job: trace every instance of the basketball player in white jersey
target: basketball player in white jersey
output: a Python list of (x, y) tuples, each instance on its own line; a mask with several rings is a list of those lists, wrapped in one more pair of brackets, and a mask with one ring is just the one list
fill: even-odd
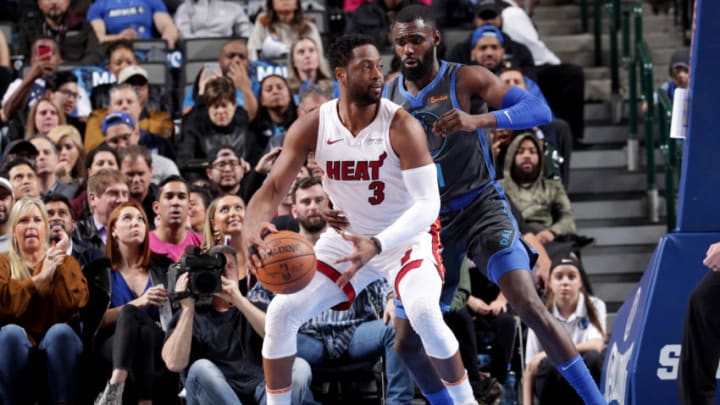
[[(439, 304), (443, 270), (439, 257), (438, 223), (439, 197), (435, 167), (427, 147), (424, 131), (417, 120), (397, 105), (381, 97), (383, 85), (382, 60), (370, 37), (349, 34), (341, 38), (330, 48), (329, 59), (341, 90), (340, 98), (326, 103), (317, 111), (302, 117), (289, 129), (282, 152), (268, 178), (248, 204), (243, 235), (249, 249), (249, 262), (254, 271), (261, 266), (261, 257), (266, 249), (260, 235), (273, 228), (269, 221), (310, 151), (314, 151), (316, 159), (325, 172), (323, 185), (335, 208), (344, 212), (351, 226), (340, 233), (331, 228), (322, 235), (315, 246), (319, 269), (308, 286), (294, 294), (276, 296), (268, 308), (263, 353), (268, 405), (290, 403), (291, 367), (296, 351), (296, 334), (301, 324), (323, 310), (347, 305), (354, 295), (379, 277), (387, 277), (404, 309), (403, 313), (420, 337), (433, 367), (445, 384), (441, 391), (423, 393), (435, 404), (475, 404), (454, 336), (443, 320)], [(410, 370), (417, 380), (427, 370)]]

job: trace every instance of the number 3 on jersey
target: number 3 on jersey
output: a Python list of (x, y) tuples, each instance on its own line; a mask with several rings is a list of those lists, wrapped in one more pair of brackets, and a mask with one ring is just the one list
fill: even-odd
[(373, 205), (377, 205), (383, 202), (385, 198), (384, 193), (385, 183), (381, 181), (374, 181), (369, 184), (369, 189), (373, 192), (372, 196), (368, 198), (368, 202)]

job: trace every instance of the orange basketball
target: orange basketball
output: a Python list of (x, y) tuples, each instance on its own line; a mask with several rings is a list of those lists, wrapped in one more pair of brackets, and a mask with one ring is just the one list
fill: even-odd
[(305, 287), (312, 279), (316, 270), (316, 259), (312, 244), (299, 234), (291, 231), (281, 231), (267, 235), (264, 240), (269, 250), (268, 254), (262, 256), (262, 266), (257, 272), (257, 277), (264, 287), (275, 294), (290, 294), (298, 291)]

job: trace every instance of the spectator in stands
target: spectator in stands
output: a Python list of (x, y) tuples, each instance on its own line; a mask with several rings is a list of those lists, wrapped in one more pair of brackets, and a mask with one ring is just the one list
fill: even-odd
[[(50, 98), (55, 105), (64, 113), (66, 122), (76, 128), (81, 133), (85, 133), (85, 124), (84, 119), (90, 115), (90, 105), (87, 96), (81, 100), (77, 77), (71, 71), (56, 71), (48, 79), (46, 83), (46, 96)], [(82, 94), (86, 96), (86, 94), (83, 90)]]
[(13, 75), (13, 69), (11, 65), (10, 53), (7, 39), (2, 31), (0, 31), (0, 94), (4, 94), (7, 88), (12, 81)]
[(18, 27), (18, 35), (16, 47), (16, 54), (22, 54), (28, 59), (31, 55), (31, 45), (38, 39), (42, 37), (52, 38), (59, 45), (60, 57), (66, 62), (82, 65), (100, 65), (102, 61), (102, 53), (97, 37), (90, 24), (80, 15), (70, 8), (70, 0), (60, 0), (54, 1), (38, 0), (37, 3), (40, 14), (34, 19), (25, 22)]
[(680, 88), (687, 89), (689, 86), (689, 66), (690, 60), (689, 49), (685, 48), (674, 52), (671, 56), (671, 59), (669, 65), (669, 71), (670, 81), (663, 83), (661, 90), (666, 91), (671, 101), (673, 100), (674, 92), (676, 88)]
[(80, 187), (80, 190), (75, 198), (71, 200), (71, 204), (75, 218), (82, 219), (90, 214), (89, 207), (87, 203), (87, 180), (89, 177), (103, 169), (119, 170), (119, 158), (116, 151), (103, 144), (91, 151), (83, 161), (87, 175)]
[[(342, 310), (329, 309), (319, 314), (301, 326), (298, 334), (297, 357), (304, 359), (314, 366), (326, 364), (336, 361), (348, 362), (369, 360), (374, 361), (384, 354), (387, 380), (387, 404), (410, 404), (414, 396), (414, 385), (410, 373), (394, 350), (395, 332), (392, 323), (395, 312), (392, 296), (392, 289), (385, 278), (372, 283), (354, 298), (351, 306)], [(307, 177), (296, 182), (291, 192), (293, 204), (292, 214), (299, 224), (300, 234), (314, 244), (327, 227), (327, 221), (323, 213), (328, 209), (328, 199), (319, 179)], [(257, 283), (248, 295), (250, 299), (268, 305), (274, 295)], [(381, 320), (378, 315), (376, 307), (385, 308)]]
[(251, 129), (254, 133), (258, 144), (262, 149), (265, 149), (270, 139), (275, 136), (284, 135), (290, 126), (297, 118), (297, 109), (287, 82), (283, 77), (276, 75), (269, 75), (262, 80), (258, 114), (251, 124)]
[[(332, 95), (331, 90), (323, 86), (314, 84), (300, 92), (297, 110), (297, 116), (300, 117), (317, 109), (324, 103), (333, 98)], [(270, 151), (274, 148), (283, 146), (285, 135), (284, 133), (270, 138), (265, 149), (266, 151)], [(314, 156), (313, 152), (309, 152), (307, 162), (309, 167), (314, 169), (316, 165), (314, 165), (315, 161), (310, 155)]]
[(153, 207), (158, 195), (158, 187), (151, 182), (153, 170), (152, 163), (152, 158), (148, 150), (141, 145), (130, 145), (123, 148), (119, 149), (120, 167), (120, 171), (124, 174), (127, 180), (130, 198), (139, 203), (142, 207), (149, 221), (149, 228), (154, 230), (155, 222), (155, 212)]
[[(7, 253), (0, 254), (0, 321), (0, 376), (0, 401), (5, 404), (18, 403), (34, 403), (38, 395), (37, 381), (32, 381), (31, 376), (44, 376), (49, 387), (53, 403), (73, 403), (79, 368), (80, 359), (83, 349), (81, 340), (68, 323), (76, 318), (80, 309), (88, 302), (88, 287), (79, 265), (75, 259), (66, 255), (68, 239), (64, 238), (55, 245), (49, 246), (49, 232), (48, 217), (42, 202), (36, 198), (23, 198), (16, 203), (10, 214), (9, 226), (13, 240)], [(40, 373), (35, 355), (39, 356), (48, 369)]]
[(240, 288), (242, 294), (246, 295), (250, 287), (250, 278), (247, 269), (244, 253), (246, 249), (243, 245), (242, 237), (243, 223), (245, 212), (245, 204), (241, 198), (233, 195), (227, 195), (214, 199), (207, 209), (202, 246), (205, 250), (220, 245), (227, 245), (233, 247), (237, 253), (238, 279), (241, 281)]
[[(10, 84), (2, 99), (2, 117), (4, 121), (18, 120), (18, 126), (24, 128), (25, 118), (25, 113), (35, 104), (36, 100), (45, 94), (45, 77), (56, 71), (58, 66), (62, 62), (57, 44), (54, 40), (47, 38), (39, 38), (33, 45), (30, 57), (30, 69), (22, 78), (18, 78)], [(11, 139), (21, 138), (24, 131), (10, 135)], [(22, 115), (16, 116), (19, 111)]]
[(249, 199), (257, 188), (261, 185), (270, 169), (272, 161), (277, 157), (278, 151), (272, 151), (262, 157), (251, 171), (251, 165), (235, 152), (233, 148), (223, 145), (219, 145), (210, 155), (205, 173), (210, 182), (210, 189), (217, 195), (236, 195), (240, 197), (244, 200)]
[[(160, 145), (166, 145), (162, 142), (167, 140), (139, 130), (135, 123), (136, 122), (130, 114), (123, 112), (114, 112), (105, 117), (102, 125), (103, 133), (105, 140), (104, 144), (117, 151), (131, 145), (141, 145), (146, 147), (147, 143), (142, 144), (142, 133), (146, 136), (145, 140), (149, 139), (151, 144), (157, 140)], [(152, 164), (152, 179), (153, 183), (157, 184), (167, 176), (172, 174), (179, 175), (179, 171), (173, 161), (164, 156), (152, 152), (152, 149), (148, 148), (151, 152)]]
[(58, 153), (58, 161), (55, 170), (59, 180), (63, 183), (79, 185), (84, 183), (86, 177), (85, 158), (85, 152), (82, 143), (81, 135), (75, 127), (68, 125), (60, 125), (49, 132), (48, 136), (56, 146)]
[[(604, 302), (596, 297), (590, 295), (583, 281), (583, 266), (575, 257), (563, 257), (554, 261), (550, 273), (550, 289), (546, 301), (547, 308), (566, 329), (596, 382), (599, 383), (603, 360), (603, 352), (606, 334), (606, 307)], [(534, 396), (538, 398), (541, 405), (550, 404), (582, 404), (583, 402), (550, 362), (533, 331), (528, 330), (525, 360), (526, 364), (523, 387), (523, 403), (530, 404), (534, 403)]]
[(538, 33), (532, 21), (523, 9), (514, 4), (513, 0), (483, 0), (497, 2), (502, 11), (495, 18), (485, 19), (483, 15), (476, 15), (475, 26), (492, 25), (510, 35), (512, 39), (526, 46), (532, 54), (536, 67), (537, 81), (554, 114), (567, 121), (576, 140), (581, 139), (584, 132), (584, 74), (581, 67), (573, 64), (561, 63), (560, 59), (539, 39)]
[(193, 38), (216, 37), (239, 37), (248, 38), (251, 32), (252, 24), (241, 4), (232, 1), (218, 0), (183, 0), (173, 17), (183, 39)]
[(205, 188), (192, 185), (190, 187), (189, 200), (189, 204), (186, 227), (190, 230), (201, 235), (202, 235), (204, 227), (206, 214), (207, 209), (212, 199), (209, 191)]
[(141, 39), (153, 39), (155, 30), (160, 34), (162, 39), (166, 40), (170, 49), (174, 49), (179, 37), (179, 33), (164, 3), (160, 0), (136, 0), (132, 2), (116, 2), (109, 0), (97, 0), (88, 8), (87, 19), (91, 23), (101, 43), (122, 39), (132, 40)]
[(65, 238), (69, 238), (69, 246), (68, 250), (72, 256), (77, 260), (82, 269), (91, 262), (104, 256), (104, 253), (100, 250), (90, 246), (80, 239), (73, 238), (75, 222), (72, 212), (69, 200), (64, 196), (57, 194), (48, 194), (43, 199), (48, 214), (49, 222), (50, 240), (56, 242)]
[(118, 84), (128, 83), (134, 88), (138, 96), (139, 102), (142, 109), (139, 118), (141, 128), (153, 134), (161, 136), (165, 138), (173, 139), (174, 124), (170, 115), (167, 111), (163, 111), (149, 108), (148, 103), (150, 92), (149, 76), (146, 70), (139, 66), (135, 65), (124, 68), (118, 77)]
[(160, 319), (160, 308), (166, 306), (170, 310), (167, 289), (167, 261), (152, 260), (149, 239), (149, 221), (141, 206), (136, 201), (129, 201), (116, 207), (110, 215), (108, 225), (108, 239), (105, 252), (112, 266), (110, 304), (103, 317), (97, 339), (97, 346), (102, 359), (112, 362), (112, 374), (104, 390), (94, 403), (102, 405), (121, 405), (126, 380), (131, 376), (135, 384), (138, 402), (153, 400), (154, 381), (164, 368), (158, 361), (164, 334), (158, 323)]
[(219, 145), (227, 145), (246, 161), (256, 161), (260, 150), (254, 135), (250, 131), (248, 113), (242, 108), (238, 108), (236, 104), (236, 90), (231, 80), (226, 77), (217, 77), (207, 82), (203, 93), (204, 106), (196, 108), (183, 119), (178, 155), (182, 166), (184, 170), (196, 170), (204, 166), (213, 148)]
[(36, 169), (40, 185), (41, 192), (41, 196), (52, 194), (58, 194), (70, 199), (76, 196), (78, 186), (72, 183), (65, 183), (61, 182), (56, 174), (56, 169), (58, 165), (58, 160), (57, 147), (48, 136), (36, 135), (31, 141), (38, 151), (38, 155), (36, 159)]
[[(181, 309), (171, 323), (161, 354), (169, 370), (185, 373), (188, 405), (205, 404), (213, 402), (227, 404), (251, 403), (264, 404), (266, 397), (261, 353), (262, 339), (265, 333), (265, 313), (248, 300), (239, 288), (239, 274), (245, 270), (236, 260), (244, 254), (228, 246), (215, 246), (208, 253), (224, 255), (226, 263), (222, 276), (222, 292), (214, 294), (211, 308), (197, 310), (192, 294), (181, 299)], [(293, 364), (292, 377), (292, 404), (301, 404), (312, 398), (310, 390), (311, 372), (309, 365), (303, 359), (296, 359)], [(185, 293), (188, 288), (189, 277), (187, 271), (178, 278), (175, 288), (176, 293)]]
[(3, 166), (2, 170), (6, 172), (5, 164), (16, 159), (21, 159), (30, 162), (31, 165), (34, 165), (38, 152), (36, 148), (28, 140), (20, 139), (11, 142), (4, 148), (2, 158)]
[[(143, 105), (136, 87), (129, 83), (121, 83), (113, 86), (109, 91), (110, 101), (107, 111), (95, 110), (89, 118), (85, 135), (85, 150), (92, 150), (103, 141), (102, 122), (107, 119), (108, 113), (121, 111), (131, 115), (134, 123), (138, 124), (136, 129), (139, 133), (139, 143), (147, 147), (154, 154), (159, 154), (172, 160), (176, 159), (174, 148), (170, 140), (159, 134), (163, 134), (169, 137), (171, 132), (172, 124), (167, 113), (150, 113)], [(136, 68), (132, 66), (128, 70), (135, 75)]]
[(291, 92), (296, 102), (299, 103), (299, 95), (313, 85), (318, 85), (325, 88), (332, 94), (333, 98), (339, 97), (339, 86), (330, 74), (326, 61), (319, 55), (317, 45), (311, 37), (300, 37), (291, 47), (288, 56), (288, 73), (287, 82)]
[(542, 149), (536, 137), (530, 133), (525, 133), (516, 136), (508, 148), (503, 170), (504, 176), (500, 182), (509, 198), (519, 209), (525, 221), (534, 231), (538, 239), (544, 244), (553, 241), (557, 235), (575, 233), (575, 224), (569, 199), (561, 183), (556, 180), (546, 179), (541, 175), (543, 166)]
[(74, 237), (87, 243), (97, 249), (104, 250), (108, 234), (108, 225), (111, 212), (118, 206), (128, 201), (129, 193), (125, 176), (119, 170), (109, 169), (103, 169), (89, 176), (87, 184), (87, 200), (91, 215), (78, 221), (75, 226)]
[(248, 41), (248, 46), (250, 53), (250, 60), (262, 59), (267, 60), (282, 58), (288, 54), (292, 44), (301, 37), (306, 36), (312, 38), (317, 45), (321, 59), (325, 59), (321, 38), (317, 27), (313, 21), (304, 16), (300, 0), (266, 0), (265, 11), (259, 14), (255, 21), (253, 29)]
[[(541, 142), (540, 142), (543, 147), (545, 168), (544, 169), (546, 177), (561, 180), (565, 187), (569, 186), (570, 166), (573, 140), (571, 131), (567, 122), (560, 118), (554, 117), (550, 123), (536, 128), (530, 129)], [(521, 70), (511, 67), (502, 70), (499, 74), (499, 78), (509, 86), (517, 86), (529, 92), (527, 85), (528, 79)], [(501, 164), (496, 167), (503, 167)]]
[(260, 84), (256, 77), (250, 76), (251, 63), (248, 56), (248, 49), (244, 40), (238, 38), (230, 40), (223, 45), (218, 61), (220, 72), (206, 71), (207, 65), (203, 67), (195, 81), (195, 85), (187, 87), (183, 101), (183, 115), (187, 115), (196, 104), (201, 104), (205, 101), (202, 98), (208, 81), (220, 75), (225, 76), (231, 79), (235, 88), (237, 106), (245, 109), (250, 120), (255, 118), (258, 106), (256, 94), (259, 94)]
[(156, 228), (150, 232), (150, 248), (154, 253), (168, 257), (173, 262), (177, 262), (184, 253), (187, 246), (200, 246), (202, 242), (202, 236), (186, 228), (189, 205), (189, 197), (188, 186), (184, 179), (178, 176), (168, 176), (158, 187), (157, 199), (153, 204), (153, 209), (157, 219)]
[[(536, 80), (535, 71), (535, 64), (532, 55), (526, 46), (513, 40), (507, 33), (501, 31), (501, 35), (503, 39), (502, 44), (504, 51), (504, 59), (527, 74), (527, 75)], [(480, 0), (474, 8), (473, 22), (475, 29), (479, 28), (483, 26), (487, 26), (487, 21), (494, 20), (499, 16), (502, 11), (502, 5), (494, 0)], [(474, 45), (475, 30), (473, 31), (464, 42), (462, 42), (449, 49), (446, 58), (449, 61), (466, 64), (471, 64)]]
[(9, 224), (9, 216), (13, 206), (15, 203), (15, 199), (12, 186), (8, 180), (4, 177), (0, 177), (0, 253), (8, 252), (9, 248), (9, 243), (10, 237), (8, 231), (10, 229)]
[(29, 112), (25, 132), (25, 139), (30, 139), (37, 135), (47, 136), (48, 133), (57, 126), (65, 124), (65, 115), (48, 97), (41, 97), (33, 106)]
[(26, 196), (34, 197), (38, 198), (40, 195), (40, 184), (37, 173), (32, 163), (29, 162), (23, 159), (17, 159), (6, 162), (3, 169), (8, 173), (4, 176), (12, 183), (14, 197), (18, 200)]

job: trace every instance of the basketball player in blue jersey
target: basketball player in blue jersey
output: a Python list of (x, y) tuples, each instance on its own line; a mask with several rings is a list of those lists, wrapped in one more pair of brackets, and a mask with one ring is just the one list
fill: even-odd
[(443, 270), (439, 255), (437, 219), (440, 203), (435, 167), (427, 147), (424, 132), (419, 122), (398, 105), (381, 97), (383, 85), (382, 59), (369, 36), (350, 35), (342, 37), (330, 48), (329, 59), (341, 91), (340, 98), (323, 104), (318, 110), (303, 116), (289, 128), (283, 148), (267, 180), (247, 205), (243, 236), (249, 249), (248, 261), (255, 272), (260, 268), (267, 249), (261, 238), (262, 233), (274, 229), (268, 222), (288, 190), (309, 151), (314, 151), (317, 162), (325, 171), (323, 186), (335, 208), (344, 211), (350, 225), (341, 232), (329, 229), (321, 235), (315, 246), (318, 270), (309, 284), (294, 294), (276, 296), (268, 307), (262, 355), (266, 381), (267, 405), (288, 404), (290, 400), (291, 368), (296, 351), (298, 329), (306, 320), (333, 306), (342, 308), (360, 291), (376, 279), (385, 276), (393, 287), (395, 302), (402, 303), (407, 321), (419, 335), (429, 363), (411, 371), (419, 381), (426, 381), (425, 372), (435, 379), (431, 384), (439, 387), (437, 392), (422, 390), (436, 404), (438, 395), (443, 395), (443, 403), (476, 404), (459, 354), (457, 341), (443, 320), (439, 304)]
[[(498, 285), (514, 309), (539, 337), (548, 356), (587, 404), (602, 404), (606, 403), (564, 328), (560, 325), (544, 307), (534, 287), (530, 269), (535, 253), (522, 241), (501, 187), (496, 183), (490, 148), (480, 128), (524, 129), (550, 122), (551, 114), (547, 106), (517, 87), (509, 88), (484, 67), (459, 65), (437, 59), (436, 49), (441, 39), (429, 7), (413, 5), (404, 8), (397, 14), (392, 33), (396, 52), (401, 58), (401, 75), (385, 87), (384, 95), (405, 108), (423, 124), (429, 148), (436, 165), (441, 197), (441, 241), (444, 247), (443, 261), (447, 269), (446, 284), (441, 303), (448, 306), (456, 290), (460, 263), (465, 253)], [(398, 329), (396, 347), (407, 364), (416, 369), (425, 360), (416, 355), (417, 339), (407, 322), (398, 317), (395, 324)], [(492, 113), (471, 111), (471, 103), (477, 105), (478, 98), (498, 110)]]

